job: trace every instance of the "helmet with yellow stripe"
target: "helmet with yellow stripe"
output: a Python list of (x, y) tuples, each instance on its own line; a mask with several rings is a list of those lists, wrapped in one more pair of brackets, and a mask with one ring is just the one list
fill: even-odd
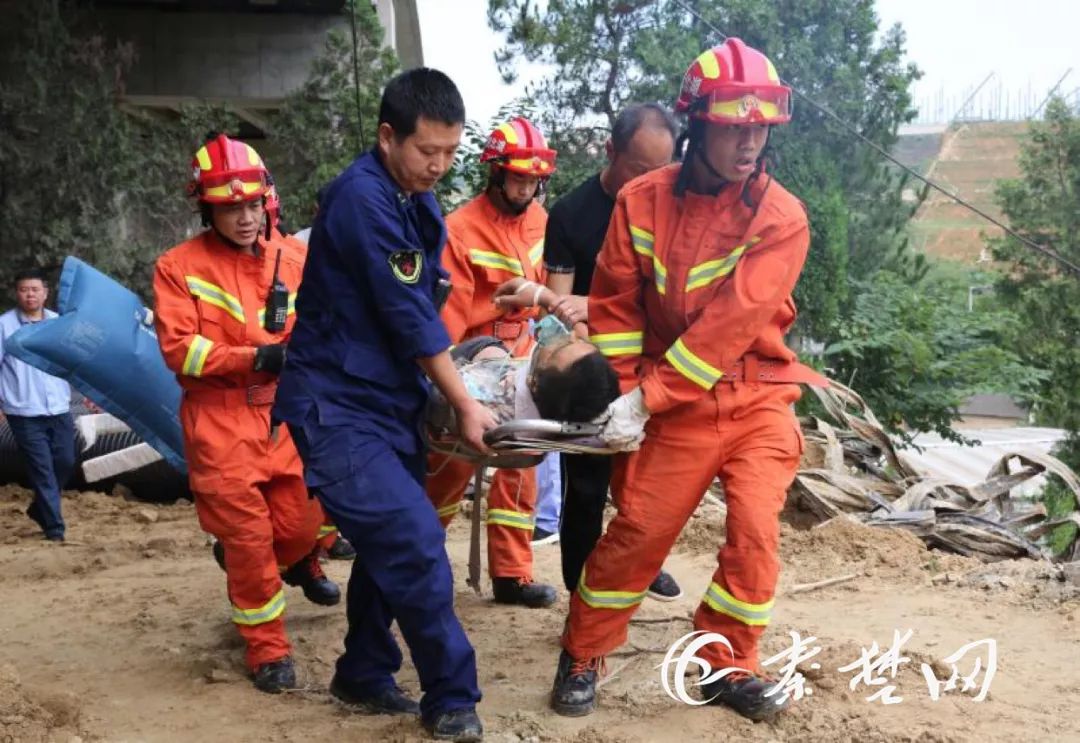
[(537, 127), (523, 117), (517, 117), (500, 125), (489, 135), (480, 157), (480, 163), (489, 162), (511, 172), (538, 177), (544, 179), (550, 177), (556, 170), (556, 151), (549, 148), (543, 135)]
[(237, 203), (262, 198), (268, 190), (267, 170), (260, 156), (251, 146), (222, 134), (210, 138), (196, 153), (192, 161), (192, 178), (188, 186), (188, 193), (202, 203), (213, 204)]
[(676, 113), (686, 113), (692, 118), (719, 124), (782, 124), (791, 120), (791, 89), (781, 83), (775, 67), (765, 55), (736, 38), (729, 38), (722, 44), (704, 52), (695, 59), (685, 74), (675, 109)]

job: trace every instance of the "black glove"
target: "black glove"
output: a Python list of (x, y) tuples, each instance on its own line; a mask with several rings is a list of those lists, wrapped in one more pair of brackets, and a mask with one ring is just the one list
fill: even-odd
[(261, 371), (273, 374), (279, 374), (283, 367), (286, 356), (286, 346), (283, 342), (278, 344), (264, 345), (257, 347), (253, 367), (254, 371)]

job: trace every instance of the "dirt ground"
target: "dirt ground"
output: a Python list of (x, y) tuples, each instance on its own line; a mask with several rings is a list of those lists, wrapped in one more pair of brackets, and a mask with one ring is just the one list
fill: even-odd
[[(783, 572), (773, 624), (765, 639), (763, 658), (790, 647), (789, 631), (816, 637), (822, 653), (804, 665), (811, 691), (775, 724), (752, 724), (719, 707), (689, 707), (665, 695), (657, 668), (664, 649), (690, 629), (689, 617), (709, 580), (722, 528), (716, 507), (707, 505), (695, 516), (666, 566), (684, 586), (685, 598), (667, 605), (647, 599), (637, 617), (671, 622), (634, 623), (630, 643), (642, 652), (613, 656), (597, 713), (581, 719), (559, 718), (546, 708), (567, 597), (549, 611), (499, 607), (464, 586), (468, 528), (463, 518), (451, 528), (449, 548), (456, 570), (458, 612), (477, 650), (484, 699), (480, 708), (489, 741), (709, 741), (733, 738), (755, 741), (1080, 741), (1080, 717), (1072, 696), (1080, 693), (1080, 587), (1058, 580), (1054, 571), (1031, 561), (993, 565), (928, 551), (914, 537), (838, 521), (813, 529), (794, 516), (784, 525)], [(306, 603), (298, 589), (289, 589), (287, 621), (307, 689), (275, 698), (258, 693), (245, 677), (239, 638), (229, 622), (223, 577), (210, 556), (207, 537), (199, 531), (191, 504), (149, 505), (99, 493), (68, 493), (64, 503), (70, 541), (63, 546), (42, 542), (23, 513), (30, 494), (18, 487), (0, 489), (0, 741), (407, 741), (427, 739), (416, 721), (355, 715), (333, 702), (325, 691), (345, 628), (343, 607), (323, 608)], [(946, 677), (943, 659), (969, 642), (995, 638), (999, 659), (988, 700), (980, 703), (955, 691), (932, 702), (919, 665), (926, 662)], [(839, 672), (874, 642), (887, 648), (895, 630), (912, 630), (895, 683), (898, 704), (865, 701), (878, 687), (848, 688), (855, 671)], [(537, 578), (557, 582), (559, 552), (557, 545), (537, 548)], [(823, 589), (792, 592), (797, 585), (848, 575), (856, 578)], [(407, 663), (399, 680), (410, 692), (419, 692), (416, 675)], [(349, 563), (328, 564), (330, 576), (345, 581)]]

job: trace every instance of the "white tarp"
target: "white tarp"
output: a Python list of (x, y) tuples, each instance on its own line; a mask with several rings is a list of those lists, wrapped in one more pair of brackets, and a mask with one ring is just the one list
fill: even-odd
[[(957, 429), (963, 436), (981, 442), (975, 446), (966, 446), (943, 439), (935, 433), (919, 433), (914, 442), (922, 449), (921, 453), (910, 447), (899, 451), (900, 455), (918, 469), (936, 478), (959, 484), (973, 486), (984, 480), (992, 466), (1004, 455), (1011, 452), (1051, 453), (1057, 444), (1065, 438), (1066, 432), (1062, 429), (1031, 427)], [(1015, 494), (1029, 497), (1037, 494), (1045, 482), (1043, 477), (1033, 479), (1021, 486)]]

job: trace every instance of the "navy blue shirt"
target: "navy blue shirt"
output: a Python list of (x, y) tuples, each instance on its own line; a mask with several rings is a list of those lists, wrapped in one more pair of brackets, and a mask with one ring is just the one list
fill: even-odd
[(345, 426), (380, 436), (396, 450), (410, 455), (420, 449), (419, 429), (430, 385), (415, 359), (445, 352), (452, 344), (433, 302), (437, 280), (448, 276), (441, 267), (440, 254), (446, 240), (446, 228), (436, 200), (430, 192), (405, 196), (373, 150), (355, 160), (328, 188), (312, 229), (308, 255), (296, 304), (297, 320), (288, 345), (287, 361), (280, 377), (273, 418), (301, 427), (313, 412), (322, 426)]

